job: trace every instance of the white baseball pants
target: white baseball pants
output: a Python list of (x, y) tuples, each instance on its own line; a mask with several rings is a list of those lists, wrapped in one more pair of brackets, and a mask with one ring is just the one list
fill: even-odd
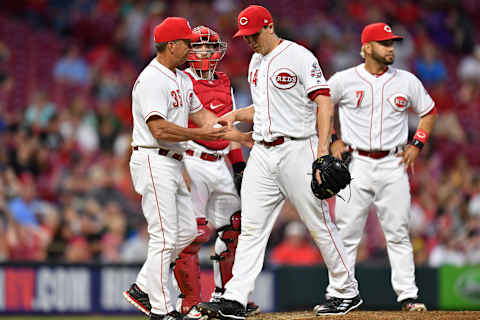
[(254, 289), (255, 280), (262, 269), (267, 242), (275, 221), (286, 198), (292, 202), (320, 250), (329, 271), (330, 286), (327, 295), (343, 298), (352, 298), (358, 294), (357, 282), (345, 259), (343, 244), (337, 229), (330, 219), (327, 203), (316, 198), (310, 189), (312, 165), (317, 153), (317, 137), (312, 137), (304, 140), (290, 140), (280, 145), (269, 147), (256, 143), (252, 149), (244, 175), (241, 198), (242, 204), (242, 224), (233, 271), (233, 278), (227, 283), (224, 298), (238, 301), (246, 306), (248, 296)]
[(335, 211), (336, 215), (336, 223), (344, 242), (345, 250), (353, 270), (357, 253), (357, 248), (362, 237), (365, 224), (372, 204), (376, 207), (378, 217), (386, 239), (387, 250), (392, 271), (391, 278), (392, 285), (397, 295), (397, 301), (401, 301), (407, 298), (417, 299), (418, 288), (415, 283), (413, 252), (408, 231), (408, 224), (410, 216), (410, 188), (407, 174), (404, 166), (399, 165), (400, 158), (392, 154), (380, 159), (375, 159), (358, 155), (354, 150), (349, 169), (353, 179), (351, 183), (351, 198), (347, 187), (341, 193), (344, 199), (350, 199), (348, 202), (337, 198)]
[(142, 209), (148, 224), (149, 239), (147, 259), (137, 277), (136, 284), (144, 291), (148, 293), (152, 308), (151, 312), (157, 314), (165, 314), (174, 310), (167, 284), (170, 276), (169, 272), (170, 264), (174, 262), (180, 252), (193, 241), (197, 234), (197, 227), (192, 205), (190, 194), (187, 189), (182, 173), (182, 162), (158, 154), (158, 149), (142, 149), (133, 152), (130, 161), (130, 169), (134, 187), (137, 193), (142, 194)]

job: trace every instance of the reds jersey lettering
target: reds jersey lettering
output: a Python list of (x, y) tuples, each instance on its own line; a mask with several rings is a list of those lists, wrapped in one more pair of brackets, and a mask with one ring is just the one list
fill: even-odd
[[(207, 80), (195, 79), (189, 68), (186, 72), (192, 80), (193, 84), (193, 90), (200, 100), (204, 108), (214, 113), (219, 117), (233, 110), (233, 98), (231, 94), (231, 85), (228, 76), (222, 72), (215, 72), (215, 80)], [(229, 146), (229, 141), (225, 140), (208, 141), (206, 140), (195, 140), (195, 142), (211, 150), (223, 150)], [(190, 120), (188, 126), (192, 128), (197, 128), (198, 126)]]
[(254, 140), (272, 141), (277, 136), (288, 136), (300, 138), (308, 137), (316, 134), (316, 113), (317, 105), (307, 97), (309, 93), (319, 89), (329, 89), (317, 60), (313, 54), (303, 47), (291, 41), (283, 40), (275, 49), (266, 56), (256, 53), (252, 57), (249, 67), (250, 89), (255, 110), (254, 119)]
[(407, 143), (408, 135), (408, 116), (407, 109), (411, 108), (421, 116), (427, 114), (434, 106), (434, 102), (424, 88), (421, 82), (410, 72), (390, 67), (385, 73), (378, 77), (365, 70), (364, 64), (337, 73), (328, 80), (332, 100), (339, 105), (339, 114), (343, 141), (348, 144), (359, 149), (368, 150), (390, 150), (396, 147)]
[(258, 69), (253, 72), (250, 72), (249, 81), (252, 84), (250, 85), (256, 86), (257, 84)]
[(181, 96), (180, 90), (176, 89), (178, 90), (172, 91), (171, 90), (171, 95), (173, 98), (173, 102), (172, 104), (173, 108), (176, 108), (180, 106), (183, 106), (183, 102)]
[(274, 86), (280, 89), (289, 89), (293, 87), (297, 84), (297, 75), (292, 71), (286, 68), (282, 68), (274, 72), (273, 76), (270, 78)]

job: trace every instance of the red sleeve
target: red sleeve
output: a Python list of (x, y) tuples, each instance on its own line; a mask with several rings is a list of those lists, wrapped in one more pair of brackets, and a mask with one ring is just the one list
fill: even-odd
[(322, 95), (330, 97), (330, 90), (329, 88), (325, 88), (323, 89), (318, 89), (309, 93), (308, 95), (309, 99), (313, 101), (318, 95)]
[(437, 108), (434, 106), (435, 107), (431, 109), (426, 115), (430, 115), (431, 114), (433, 115), (438, 114)]

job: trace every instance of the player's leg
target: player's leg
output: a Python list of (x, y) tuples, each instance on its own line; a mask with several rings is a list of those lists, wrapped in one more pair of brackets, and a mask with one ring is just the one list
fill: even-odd
[(373, 184), (371, 176), (372, 172), (371, 160), (354, 157), (350, 163), (349, 168), (352, 178), (350, 186), (343, 190), (338, 194), (344, 199), (336, 198), (335, 215), (335, 222), (343, 242), (345, 250), (346, 260), (354, 274), (358, 246), (362, 238), (365, 225), (374, 196), (373, 190), (370, 186)]
[(207, 208), (207, 215), (210, 222), (217, 232), (217, 237), (215, 243), (215, 253), (212, 257), (214, 272), (214, 278), (216, 289), (212, 297), (219, 293), (223, 293), (224, 286), (229, 281), (232, 276), (232, 270), (238, 239), (240, 233), (241, 217), (240, 210), (241, 206), (240, 202), (240, 198), (236, 191), (232, 176), (224, 162), (217, 162), (215, 169), (215, 184), (211, 186), (212, 191)]
[(164, 161), (158, 161), (157, 156), (147, 153), (137, 152), (135, 158), (132, 156), (131, 167), (132, 177), (136, 191), (142, 194), (142, 209), (148, 224), (149, 240), (148, 257), (137, 278), (136, 284), (147, 293), (152, 307), (151, 312), (155, 314), (165, 314), (173, 311), (170, 294), (167, 287), (171, 260), (176, 246), (177, 236), (176, 194), (178, 186), (177, 177), (180, 173), (180, 163), (172, 159), (161, 159)]
[[(212, 256), (214, 271), (215, 290), (212, 294), (211, 301), (217, 300), (224, 292), (226, 283), (232, 278), (232, 272), (241, 225), (240, 198), (235, 187), (233, 179), (225, 162), (217, 162), (216, 175), (217, 179), (208, 205), (207, 213), (209, 220), (216, 229), (218, 235), (215, 242), (215, 254)], [(247, 303), (246, 314), (247, 317), (260, 313), (260, 306), (250, 301)]]
[(384, 232), (386, 240), (388, 254), (392, 271), (391, 278), (392, 285), (397, 295), (397, 301), (400, 302), (409, 299), (417, 300), (418, 289), (415, 283), (415, 269), (413, 257), (413, 251), (408, 232), (408, 226), (410, 215), (410, 208), (411, 200), (408, 176), (403, 167), (398, 166), (398, 160), (395, 158), (385, 162), (381, 169), (383, 171), (384, 183), (378, 186), (376, 193), (375, 204), (380, 223)]
[(241, 232), (238, 242), (233, 269), (233, 278), (226, 284), (223, 299), (218, 303), (202, 304), (205, 308), (201, 311), (209, 314), (218, 312), (220, 307), (224, 311), (234, 310), (238, 312), (232, 315), (241, 319), (245, 316), (245, 307), (248, 301), (249, 294), (253, 291), (256, 278), (262, 269), (267, 242), (273, 226), (285, 199), (278, 187), (276, 179), (276, 170), (270, 164), (277, 162), (270, 157), (275, 155), (262, 146), (254, 145), (244, 175), (242, 187), (242, 211)]
[[(179, 299), (177, 299), (177, 310), (184, 314), (189, 313), (193, 307), (201, 301), (200, 269), (198, 253), (202, 245), (208, 241), (210, 236), (210, 232), (205, 215), (207, 202), (209, 197), (208, 178), (206, 176), (205, 161), (187, 157), (184, 162), (190, 178), (190, 184), (193, 208), (188, 210), (193, 217), (193, 221), (196, 221), (197, 235), (193, 242), (182, 251), (175, 262), (174, 273), (176, 284), (180, 293)], [(193, 313), (197, 312), (194, 309)]]
[[(286, 195), (296, 208), (300, 217), (308, 228), (315, 242), (319, 248), (329, 271), (330, 289), (329, 295), (338, 299), (342, 302), (337, 306), (328, 309), (326, 314), (343, 314), (357, 307), (362, 302), (358, 294), (358, 286), (353, 274), (353, 271), (345, 255), (343, 243), (336, 227), (331, 220), (327, 203), (316, 198), (311, 191), (310, 185), (311, 179), (311, 163), (315, 157), (311, 146), (316, 146), (315, 138), (310, 146), (310, 141), (294, 141), (285, 146), (285, 154), (280, 166), (280, 184), (285, 190)], [(346, 309), (342, 310), (339, 305), (345, 303)]]
[(330, 218), (327, 203), (316, 198), (311, 191), (310, 187), (311, 175), (311, 163), (314, 156), (305, 152), (303, 143), (297, 141), (294, 148), (288, 154), (283, 162), (284, 167), (282, 171), (281, 183), (286, 189), (287, 196), (296, 209), (300, 217), (310, 232), (313, 239), (319, 248), (329, 271), (331, 277), (330, 281), (331, 295), (340, 298), (347, 298), (352, 297), (358, 294), (357, 285), (352, 273), (345, 254), (343, 244), (337, 229)]

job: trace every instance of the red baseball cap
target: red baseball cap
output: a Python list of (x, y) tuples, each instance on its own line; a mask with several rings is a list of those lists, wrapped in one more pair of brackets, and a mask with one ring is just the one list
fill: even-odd
[(241, 36), (245, 36), (254, 34), (260, 31), (263, 27), (268, 25), (273, 22), (272, 17), (270, 13), (265, 7), (257, 5), (251, 5), (239, 13), (238, 18), (238, 30), (233, 37), (234, 38)]
[(402, 40), (404, 37), (393, 34), (392, 30), (390, 26), (384, 23), (374, 23), (366, 26), (363, 30), (361, 36), (361, 40), (362, 44), (372, 41), (397, 40)]
[(168, 17), (159, 24), (154, 28), (154, 41), (157, 43), (172, 41), (182, 39), (187, 39), (191, 40), (195, 39), (195, 35), (193, 34), (190, 26), (188, 21), (184, 18), (178, 17)]

